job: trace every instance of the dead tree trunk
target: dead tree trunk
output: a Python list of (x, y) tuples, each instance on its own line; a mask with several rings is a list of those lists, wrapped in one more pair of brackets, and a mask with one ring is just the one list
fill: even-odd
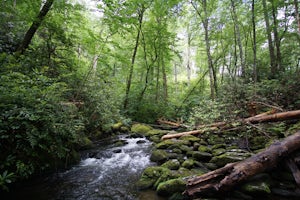
[[(251, 117), (244, 119), (235, 121), (242, 124), (251, 123), (251, 124), (255, 124), (263, 122), (272, 122), (283, 121), (292, 119), (296, 119), (300, 118), (300, 110), (296, 110), (292, 111), (284, 112), (272, 114), (269, 115), (261, 114)], [(184, 135), (194, 134), (198, 134), (203, 133), (207, 131), (213, 131), (218, 129), (216, 128), (232, 128), (233, 124), (233, 122), (219, 122), (211, 124), (205, 125), (198, 127), (200, 129), (181, 133), (171, 134), (164, 135), (161, 139), (167, 139), (176, 138), (180, 137)]]
[(283, 159), (288, 157), (292, 153), (300, 148), (300, 130), (296, 133), (286, 138), (280, 142), (276, 142), (264, 151), (257, 154), (241, 162), (233, 163), (228, 164), (222, 168), (215, 170), (198, 177), (192, 178), (188, 180), (187, 187), (185, 193), (189, 196), (194, 198), (195, 197), (204, 196), (210, 193), (220, 193), (231, 190), (235, 186), (240, 183), (259, 173), (276, 167), (279, 162)]

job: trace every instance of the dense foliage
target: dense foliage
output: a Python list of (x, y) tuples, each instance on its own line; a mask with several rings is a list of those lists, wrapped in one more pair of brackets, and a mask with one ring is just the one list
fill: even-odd
[[(81, 1), (77, 0), (61, 1), (54, 0), (42, 1), (31, 0), (13, 1), (0, 0), (0, 164), (0, 187), (6, 190), (9, 183), (30, 177), (34, 174), (65, 165), (75, 160), (77, 150), (91, 138), (102, 137), (111, 133), (111, 125), (116, 122), (128, 123), (130, 120), (151, 123), (161, 117), (172, 119), (180, 118), (193, 125), (248, 116), (248, 104), (254, 101), (264, 105), (279, 107), (286, 110), (300, 108), (299, 84), (300, 70), (299, 63), (300, 41), (299, 13), (297, 1), (290, 0), (282, 1), (235, 1), (231, 0), (219, 1), (194, 0), (188, 1), (175, 0), (163, 1), (159, 0), (97, 1)], [(29, 41), (29, 46), (22, 44)], [(263, 106), (260, 110), (267, 109)]]

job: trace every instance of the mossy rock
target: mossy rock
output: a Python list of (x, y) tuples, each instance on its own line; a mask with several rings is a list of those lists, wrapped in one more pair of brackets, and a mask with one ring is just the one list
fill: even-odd
[(168, 139), (170, 140), (165, 140), (155, 145), (156, 148), (159, 149), (171, 149), (178, 148), (182, 145), (189, 145), (189, 142), (188, 141), (173, 139)]
[(158, 195), (165, 196), (170, 196), (175, 193), (179, 192), (183, 192), (185, 190), (186, 186), (186, 182), (181, 178), (176, 178), (178, 179), (173, 179), (163, 182), (158, 185), (157, 190)]
[(156, 150), (153, 150), (151, 156), (150, 155), (150, 160), (154, 162), (163, 162), (167, 160), (168, 160), (169, 156), (168, 158), (168, 153), (166, 151), (162, 150), (158, 150), (160, 149)]
[(180, 165), (180, 162), (176, 159), (171, 159), (173, 160), (170, 160), (161, 165), (163, 167), (165, 167), (171, 170), (175, 170), (179, 169)]
[(248, 194), (257, 195), (269, 195), (271, 192), (269, 184), (265, 182), (250, 182), (246, 183), (241, 187), (242, 191)]
[(192, 143), (196, 142), (200, 142), (201, 140), (201, 139), (193, 135), (183, 135), (185, 136), (181, 136), (179, 139), (181, 140), (188, 141)]
[(155, 143), (159, 143), (161, 141), (161, 137), (156, 135), (154, 135), (150, 137), (145, 136), (149, 139), (149, 140)]
[(154, 129), (152, 129), (146, 133), (145, 134), (146, 137), (150, 137), (155, 136), (159, 137), (160, 140), (162, 136), (168, 133), (168, 131), (164, 130)]
[(208, 161), (212, 158), (212, 154), (205, 152), (193, 151), (192, 154), (192, 158), (198, 161), (202, 161), (204, 162)]
[(214, 149), (212, 152), (213, 156), (218, 156), (226, 152), (226, 149), (222, 148), (218, 148), (220, 149)]
[(286, 138), (287, 137), (295, 133), (299, 130), (300, 130), (300, 119), (298, 122), (291, 126), (290, 127), (284, 134)]
[(136, 133), (146, 134), (145, 135), (151, 130), (152, 130), (152, 127), (148, 126), (149, 125), (139, 124), (134, 124), (133, 126), (132, 124), (131, 131), (131, 132)]
[(189, 169), (193, 168), (194, 164), (195, 164), (193, 159), (189, 159), (185, 160), (182, 164), (182, 167)]
[(224, 144), (216, 144), (211, 147), (212, 150), (219, 149), (225, 149), (226, 147), (226, 145)]
[(140, 189), (145, 189), (152, 188), (161, 175), (167, 171), (168, 171), (168, 169), (163, 167), (155, 166), (151, 166), (153, 167), (149, 167), (144, 170), (141, 177), (137, 183), (137, 187)]
[(215, 164), (219, 167), (222, 167), (229, 163), (231, 163), (241, 161), (245, 159), (251, 155), (251, 154), (242, 153), (232, 152), (227, 152), (218, 156), (213, 157), (210, 161), (210, 162)]
[(203, 152), (211, 153), (211, 149), (207, 146), (203, 145), (201, 145), (198, 147), (198, 151)]
[(159, 185), (161, 183), (169, 180), (172, 179), (178, 178), (178, 176), (175, 172), (175, 171), (170, 170), (166, 168), (165, 168), (164, 172), (163, 170), (161, 175), (154, 184), (153, 187), (154, 188), (156, 189)]
[(181, 193), (183, 192), (178, 192), (173, 194), (167, 199), (170, 200), (186, 200), (191, 199), (183, 194)]
[(187, 153), (193, 150), (192, 149), (192, 148), (186, 145), (182, 145), (178, 148), (181, 148), (179, 149), (183, 151), (181, 152), (186, 152)]

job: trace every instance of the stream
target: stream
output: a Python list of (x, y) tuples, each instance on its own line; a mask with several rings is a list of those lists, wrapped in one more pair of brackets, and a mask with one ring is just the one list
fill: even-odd
[[(153, 165), (150, 161), (151, 142), (144, 138), (127, 138), (125, 134), (116, 138), (112, 138), (96, 142), (94, 149), (82, 153), (82, 158), (80, 163), (65, 171), (56, 173), (44, 178), (33, 181), (15, 191), (10, 192), (7, 199), (21, 200), (25, 199), (38, 200), (162, 200), (152, 191), (138, 191), (135, 185), (144, 169), (148, 166)], [(115, 141), (121, 141), (125, 144), (116, 146)]]

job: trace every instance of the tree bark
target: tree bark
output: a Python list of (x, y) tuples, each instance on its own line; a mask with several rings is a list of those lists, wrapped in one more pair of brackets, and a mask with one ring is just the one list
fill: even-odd
[(252, 15), (252, 23), (253, 45), (252, 50), (253, 48), (253, 74), (252, 72), (253, 82), (256, 83), (257, 81), (257, 54), (256, 37), (256, 28), (255, 11), (255, 0), (252, 0), (252, 5), (251, 9)]
[(264, 15), (266, 27), (267, 36), (268, 40), (269, 54), (270, 58), (271, 70), (271, 76), (274, 78), (277, 72), (276, 63), (276, 61), (274, 47), (271, 32), (271, 28), (270, 26), (268, 10), (266, 0), (262, 0), (263, 5)]
[(245, 73), (245, 67), (244, 56), (242, 44), (241, 37), (240, 29), (238, 23), (238, 19), (236, 11), (235, 1), (233, 0), (231, 0), (231, 4), (232, 10), (233, 19), (235, 30), (235, 34), (237, 38), (237, 43), (239, 48), (240, 60), (241, 64), (240, 73), (241, 77), (244, 77)]
[[(268, 122), (272, 122), (283, 121), (293, 119), (299, 119), (300, 117), (300, 110), (293, 110), (295, 111), (291, 111), (278, 113), (267, 115), (261, 114), (251, 117), (245, 119), (237, 120), (236, 122), (243, 124), (248, 123), (257, 124), (255, 123)], [(214, 131), (221, 127), (232, 128), (233, 126), (233, 122), (218, 122), (211, 124), (207, 125), (203, 125), (197, 128), (200, 130), (196, 130), (184, 132), (173, 134), (169, 134), (162, 136), (161, 140), (176, 138), (180, 137), (184, 135), (196, 134), (200, 134), (205, 132), (208, 131)]]
[(268, 148), (264, 151), (257, 154), (245, 160), (240, 162), (227, 164), (225, 167), (215, 170), (198, 177), (192, 178), (188, 180), (187, 187), (185, 193), (189, 196), (194, 198), (207, 195), (209, 193), (220, 193), (225, 192), (231, 190), (235, 186), (244, 181), (257, 174), (276, 167), (278, 163), (300, 148), (300, 131), (286, 138), (281, 142), (275, 142)]
[(133, 74), (133, 70), (136, 56), (139, 44), (140, 36), (142, 27), (143, 17), (145, 11), (145, 7), (142, 7), (138, 12), (138, 21), (139, 21), (137, 33), (134, 50), (133, 53), (132, 57), (131, 62), (129, 73), (129, 74), (126, 87), (125, 98), (123, 108), (126, 110), (128, 106), (129, 99), (129, 95), (130, 91), (132, 78)]
[(29, 43), (30, 44), (33, 37), (40, 26), (45, 17), (49, 11), (54, 1), (55, 0), (47, 0), (46, 2), (40, 11), (38, 15), (27, 32), (26, 33), (23, 39), (23, 40), (20, 45), (17, 49), (16, 52), (21, 52), (19, 53), (23, 54), (25, 50), (29, 47)]

